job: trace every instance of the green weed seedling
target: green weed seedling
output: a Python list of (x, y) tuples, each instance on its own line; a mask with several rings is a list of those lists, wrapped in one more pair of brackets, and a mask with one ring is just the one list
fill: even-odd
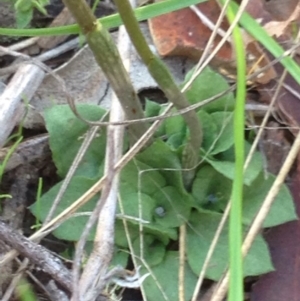
[[(231, 197), (230, 223), (224, 228), (206, 273), (207, 278), (215, 280), (219, 279), (229, 264), (231, 270), (229, 296), (230, 301), (242, 300), (243, 291), (243, 276), (263, 274), (273, 269), (266, 243), (262, 236), (258, 236), (246, 258), (243, 267), (240, 249), (243, 235), (251, 223), (274, 180), (273, 176), (263, 177), (261, 156), (257, 152), (243, 175), (244, 158), (251, 146), (244, 139), (245, 63), (244, 46), (239, 28), (236, 24), (232, 35), (237, 64), (237, 78), (236, 101), (232, 93), (228, 93), (213, 102), (187, 114), (166, 119), (156, 133), (150, 146), (137, 155), (121, 172), (120, 180), (118, 216), (124, 216), (130, 235), (132, 256), (138, 258), (137, 263), (142, 266), (141, 273), (151, 273), (142, 285), (148, 299), (178, 300), (178, 277), (179, 261), (178, 234), (183, 223), (187, 225), (185, 283), (180, 284), (185, 290), (185, 300), (190, 299), (205, 257), (225, 207)], [(103, 68), (115, 48), (113, 42), (98, 44), (110, 36), (104, 29), (116, 27), (124, 23), (137, 51), (155, 80), (176, 108), (186, 108), (189, 104), (197, 104), (230, 88), (225, 80), (208, 67), (196, 79), (186, 93), (187, 100), (183, 97), (163, 63), (153, 55), (139, 30), (136, 20), (144, 20), (204, 1), (198, 0), (166, 0), (135, 9), (133, 13), (127, 1), (114, 0), (120, 13), (99, 19), (99, 27), (84, 37)], [(55, 106), (46, 112), (46, 124), (50, 137), (50, 144), (59, 176), (65, 177), (78, 150), (87, 126), (75, 117), (68, 106)], [(106, 137), (103, 131), (93, 142), (78, 169), (56, 212), (62, 212), (96, 182), (103, 175)], [(43, 13), (48, 0), (13, 0), (18, 29), (0, 27), (0, 35), (27, 36), (78, 34), (81, 30), (77, 24), (53, 28), (23, 29), (31, 22), (34, 7)], [(285, 56), (284, 50), (247, 14), (243, 12), (239, 24), (277, 58), (296, 81), (300, 82), (299, 67), (293, 59)], [(296, 215), (288, 189), (284, 186), (280, 191), (264, 223), (264, 227), (271, 227), (295, 219)], [(56, 237), (77, 242), (88, 219), (86, 214), (77, 214), (54, 231)], [(113, 263), (125, 266), (129, 259), (129, 245), (122, 220), (116, 219), (115, 242), (116, 248)], [(44, 221), (54, 198), (62, 184), (58, 183), (38, 200), (30, 209), (38, 220)], [(103, 109), (90, 105), (78, 105), (78, 112), (89, 120), (98, 120), (106, 113)], [(157, 116), (165, 109), (157, 103), (146, 101), (145, 116)], [(234, 22), (238, 7), (236, 3), (230, 2), (227, 17), (230, 23)], [(99, 196), (96, 196), (80, 209), (81, 213), (92, 211)], [(112, 76), (111, 69), (120, 68), (121, 59), (104, 70), (107, 77)], [(190, 168), (201, 158), (195, 173)], [(91, 13), (89, 23), (95, 25), (96, 20)], [(95, 235), (92, 230), (88, 239), (92, 241)], [(122, 109), (128, 108), (132, 102), (132, 97), (126, 105)], [(123, 87), (125, 75), (118, 83)], [(144, 130), (137, 128), (139, 138)], [(84, 24), (77, 20), (79, 25), (84, 28)], [(134, 127), (129, 126), (129, 131), (133, 131)], [(117, 92), (121, 87), (113, 87)], [(2, 176), (4, 163), (0, 170)], [(125, 91), (132, 87), (128, 84)], [(189, 73), (185, 82), (191, 77)]]
[[(185, 189), (182, 179), (181, 155), (189, 135), (181, 116), (173, 117), (165, 120), (156, 135), (155, 141), (126, 165), (120, 175), (119, 199), (120, 205), (117, 213), (131, 217), (126, 219), (135, 255), (138, 259), (138, 264), (142, 266), (141, 274), (148, 273), (150, 267), (151, 275), (142, 283), (149, 300), (162, 300), (163, 294), (171, 300), (178, 300), (178, 282), (179, 254), (177, 246), (179, 228), (182, 224), (187, 223), (187, 265), (185, 271), (185, 299), (190, 299), (205, 257), (225, 207), (231, 195), (235, 160), (234, 151), (233, 122), (234, 94), (228, 93), (211, 104), (196, 110), (203, 127), (203, 143), (199, 152), (201, 159), (190, 192)], [(86, 124), (77, 119), (67, 105), (53, 106), (45, 113), (46, 126), (50, 136), (49, 141), (54, 161), (60, 177), (64, 178), (80, 146), (80, 139), (88, 128)], [(104, 130), (93, 141), (58, 207), (56, 214), (60, 213), (92, 186), (103, 174), (103, 166), (106, 138)], [(248, 228), (274, 180), (272, 175), (265, 179), (263, 173), (261, 155), (256, 153), (244, 177), (243, 208), (242, 218), (244, 232)], [(186, 95), (191, 104), (196, 104), (229, 88), (224, 78), (207, 67), (193, 83)], [(259, 275), (272, 271), (273, 267), (267, 245), (263, 237), (259, 234), (244, 262), (244, 276)], [(280, 191), (263, 226), (272, 227), (296, 219), (295, 209), (288, 189), (284, 186)], [(206, 274), (208, 279), (219, 280), (228, 265), (228, 224), (223, 230)], [(78, 241), (88, 218), (85, 214), (70, 218), (54, 231), (54, 235), (65, 240)], [(122, 221), (117, 218), (115, 230), (116, 255), (114, 259), (115, 265), (119, 262), (126, 266), (130, 253)], [(40, 198), (39, 202), (31, 207), (32, 213), (40, 220), (44, 220), (61, 185), (61, 181)], [(79, 114), (90, 120), (98, 120), (106, 113), (104, 109), (91, 105), (78, 105)], [(160, 105), (147, 100), (145, 116), (156, 116), (161, 110)], [(78, 211), (83, 212), (92, 211), (99, 197), (94, 197)], [(250, 144), (245, 140), (245, 154), (250, 150)], [(89, 236), (89, 241), (93, 240), (95, 228)], [(139, 233), (142, 221), (143, 234)], [(185, 80), (190, 79), (190, 72)]]

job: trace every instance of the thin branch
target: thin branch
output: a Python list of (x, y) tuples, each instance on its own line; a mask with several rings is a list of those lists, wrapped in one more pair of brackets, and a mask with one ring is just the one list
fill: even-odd
[(24, 256), (30, 259), (31, 262), (41, 267), (43, 271), (49, 274), (69, 291), (71, 291), (71, 275), (69, 271), (64, 266), (60, 259), (54, 256), (45, 248), (40, 245), (33, 242), (27, 238), (17, 232), (13, 230), (3, 222), (0, 220), (0, 239), (8, 245), (16, 250)]

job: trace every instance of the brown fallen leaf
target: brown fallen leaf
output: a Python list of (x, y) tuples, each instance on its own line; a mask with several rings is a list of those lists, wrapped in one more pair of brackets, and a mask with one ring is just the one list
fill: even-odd
[[(165, 56), (172, 56), (176, 55), (185, 56), (195, 60), (200, 58), (207, 44), (212, 32), (212, 28), (205, 24), (189, 7), (172, 13), (149, 20), (149, 25), (154, 42), (160, 55)], [(244, 42), (248, 56), (248, 74), (254, 73), (259, 69), (264, 67), (270, 63), (268, 57), (266, 56), (257, 42), (244, 33)], [(230, 41), (227, 41), (215, 56), (211, 62), (211, 64), (230, 77), (235, 74), (235, 55)], [(196, 7), (212, 24), (216, 24), (218, 18), (220, 13), (220, 8), (215, 0), (209, 0), (209, 1), (197, 4)], [(267, 83), (277, 75), (274, 69), (270, 67), (258, 76), (254, 81), (260, 83)], [(212, 51), (220, 41), (222, 37), (222, 32), (216, 36), (210, 51)], [(225, 31), (229, 28), (228, 23), (225, 19), (221, 25), (221, 30)]]
[[(260, 19), (262, 25), (271, 24), (275, 22), (275, 19), (284, 19), (287, 21), (279, 22), (285, 26), (286, 25), (293, 20), (299, 19), (299, 0), (289, 0), (285, 1), (275, 0), (251, 0), (248, 5), (247, 10), (255, 19)], [(290, 75), (287, 76), (284, 82), (284, 87), (279, 94), (278, 98), (275, 105), (282, 122), (290, 127), (290, 130), (295, 133), (294, 129), (300, 127), (300, 111), (299, 100), (297, 96), (300, 93), (299, 84), (294, 81)], [(257, 89), (261, 96), (261, 100), (268, 103), (270, 102), (277, 85), (277, 81), (272, 81), (267, 84), (257, 86)], [(288, 49), (293, 43), (292, 36), (292, 32), (278, 27), (277, 30), (280, 37), (276, 39), (284, 49)], [(274, 65), (274, 67), (278, 75), (283, 73), (283, 67), (278, 63)], [(298, 64), (300, 63), (299, 57), (295, 56), (295, 59)], [(288, 26), (286, 29), (290, 29)], [(270, 59), (272, 58), (270, 54)]]
[[(211, 29), (204, 25), (197, 15), (189, 8), (185, 8), (165, 15), (153, 18), (149, 20), (149, 27), (153, 40), (160, 55), (165, 56), (172, 56), (176, 55), (185, 56), (197, 60), (201, 56), (206, 45), (211, 35)], [(203, 14), (207, 16), (211, 22), (216, 23), (220, 12), (219, 5), (213, 0), (212, 0), (195, 5)], [(218, 65), (226, 63), (230, 63), (233, 62), (231, 44), (227, 41), (217, 54), (212, 64)], [(212, 47), (213, 50), (220, 41), (222, 37), (218, 34)], [(225, 20), (222, 24), (222, 29), (225, 30), (229, 27), (228, 22)]]
[(298, 3), (291, 15), (286, 20), (282, 21), (272, 21), (268, 23), (264, 26), (265, 30), (272, 36), (279, 37), (285, 35), (291, 36), (292, 32), (293, 31), (291, 27), (294, 21), (296, 21), (300, 19), (300, 3)]
[[(271, 62), (267, 55), (265, 54), (260, 45), (253, 39), (247, 43), (245, 43), (248, 57), (247, 75), (250, 75), (258, 71), (266, 66), (270, 66)], [(256, 77), (253, 81), (257, 84), (267, 84), (273, 79), (277, 77), (277, 73), (274, 67), (270, 67), (261, 72), (259, 72)], [(245, 37), (244, 40), (245, 42)]]
[[(299, 23), (300, 19), (300, 7), (299, 0), (268, 0), (250, 0), (247, 6), (247, 12), (263, 26), (270, 36), (274, 36), (278, 41), (286, 49), (293, 45), (294, 36), (294, 32), (292, 24), (296, 22)], [(279, 36), (281, 39), (278, 40)]]

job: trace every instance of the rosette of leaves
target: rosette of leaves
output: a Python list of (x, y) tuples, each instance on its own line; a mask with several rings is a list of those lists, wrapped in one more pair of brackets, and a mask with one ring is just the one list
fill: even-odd
[[(142, 273), (147, 273), (150, 266), (151, 275), (142, 283), (149, 300), (161, 300), (166, 297), (170, 300), (178, 299), (178, 239), (179, 227), (185, 222), (187, 226), (187, 239), (186, 243), (187, 259), (185, 273), (185, 299), (189, 300), (201, 269), (208, 249), (231, 193), (232, 181), (234, 177), (233, 127), (232, 114), (234, 107), (234, 97), (232, 93), (228, 93), (214, 102), (196, 110), (203, 127), (203, 144), (199, 152), (201, 160), (190, 192), (185, 189), (181, 176), (181, 153), (189, 135), (187, 128), (181, 116), (173, 117), (164, 121), (156, 134), (155, 141), (125, 166), (121, 173), (119, 192), (119, 205), (118, 212), (126, 219), (135, 255), (142, 268)], [(75, 117), (68, 106), (55, 106), (46, 112), (45, 118), (50, 137), (50, 145), (59, 176), (64, 178), (79, 147), (87, 126)], [(61, 212), (81, 195), (103, 175), (103, 163), (105, 151), (105, 130), (102, 131), (92, 143), (58, 208), (56, 213)], [(260, 154), (256, 152), (244, 179), (243, 222), (246, 231), (258, 210), (274, 180), (274, 176), (270, 175), (265, 179), (262, 170), (262, 160)], [(207, 68), (194, 82), (186, 94), (190, 103), (195, 104), (226, 90), (229, 86), (222, 76)], [(259, 234), (245, 260), (244, 269), (245, 276), (259, 275), (273, 270), (268, 248), (262, 236)], [(296, 215), (292, 199), (288, 189), (284, 186), (280, 191), (263, 226), (270, 227), (295, 219)], [(228, 265), (228, 229), (225, 225), (206, 274), (207, 279), (218, 280)], [(71, 218), (54, 231), (54, 235), (62, 239), (77, 241), (89, 216), (82, 214)], [(117, 217), (115, 231), (116, 255), (113, 262), (125, 264), (127, 251), (128, 243), (122, 221)], [(43, 195), (40, 201), (31, 207), (33, 213), (39, 220), (44, 220), (61, 183), (61, 181)], [(103, 109), (90, 105), (81, 105), (77, 107), (80, 114), (94, 120), (98, 120), (106, 113)], [(161, 105), (147, 100), (145, 111), (146, 116), (157, 116), (162, 109)], [(80, 209), (81, 213), (92, 211), (98, 198), (96, 196)], [(92, 240), (94, 235), (93, 230), (88, 239)], [(251, 147), (246, 142), (246, 151)], [(190, 79), (190, 72), (185, 80)]]

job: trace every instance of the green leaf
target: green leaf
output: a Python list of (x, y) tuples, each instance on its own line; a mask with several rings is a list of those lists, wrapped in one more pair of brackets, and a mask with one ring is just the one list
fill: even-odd
[[(186, 127), (185, 122), (182, 116), (178, 115), (180, 116), (176, 116), (168, 118), (165, 121), (165, 125), (166, 135), (169, 136), (182, 132), (184, 132), (186, 131)], [(174, 113), (178, 110), (173, 109), (172, 112), (173, 113)]]
[[(160, 224), (155, 222), (153, 217), (155, 210), (156, 206), (152, 209), (151, 214), (150, 223), (143, 223), (143, 234), (150, 234), (160, 241), (164, 244), (168, 244), (170, 239), (177, 240), (177, 233), (176, 229), (168, 228), (164, 227)], [(138, 206), (131, 210), (135, 210), (135, 216), (128, 216), (125, 211), (126, 216), (127, 225), (129, 229), (131, 240), (133, 240), (137, 238), (139, 234), (140, 220), (132, 219), (133, 218), (139, 218), (139, 216), (136, 212), (138, 210)], [(115, 240), (117, 245), (121, 247), (128, 247), (128, 244), (122, 221), (117, 220), (115, 227)], [(130, 204), (126, 205), (126, 202), (131, 202), (131, 200), (126, 198), (126, 194), (120, 192), (120, 202), (122, 202), (122, 206), (126, 208), (126, 207), (133, 208)], [(141, 206), (143, 211), (143, 207), (149, 208), (153, 202), (151, 198), (150, 204), (145, 204)], [(148, 222), (145, 218), (143, 222)], [(126, 193), (130, 193), (129, 189)], [(122, 197), (125, 195), (125, 198)], [(149, 215), (149, 209), (148, 212)]]
[[(84, 215), (76, 216), (76, 214), (63, 223), (58, 228), (54, 230), (53, 234), (57, 237), (61, 239), (73, 241), (78, 241), (86, 224), (90, 214), (94, 209), (97, 202), (99, 198), (99, 194), (94, 197), (87, 203), (80, 208), (76, 213), (85, 213)], [(62, 199), (58, 205), (55, 215), (57, 215), (63, 211), (67, 208), (83, 194), (93, 185), (95, 184), (96, 180), (83, 177), (73, 177)], [(30, 208), (31, 211), (39, 220), (44, 221), (61, 186), (63, 182), (59, 182), (59, 183), (55, 185), (47, 192), (40, 198), (39, 202), (35, 202)], [(95, 229), (93, 229), (88, 236), (88, 240), (93, 240)]]
[[(197, 207), (201, 211), (203, 208), (211, 211), (222, 211), (224, 210), (231, 195), (232, 181), (227, 178), (208, 165), (203, 165), (197, 174), (192, 189), (192, 194), (198, 206)], [(264, 179), (262, 172), (252, 183), (250, 186), (244, 186), (243, 203), (243, 223), (246, 225), (250, 225), (260, 208), (265, 198), (275, 179), (273, 175), (268, 175), (268, 179)], [(272, 227), (293, 220), (297, 219), (293, 200), (289, 191), (285, 185), (280, 190), (273, 204), (267, 217), (264, 222), (264, 227)]]
[[(156, 201), (152, 198), (146, 194), (134, 192), (132, 193), (123, 193), (121, 189), (120, 194), (121, 199), (122, 197), (122, 202), (124, 213), (125, 215), (136, 218), (140, 218), (144, 220), (144, 221), (151, 222), (153, 219), (153, 213), (154, 209), (156, 206)], [(141, 210), (140, 215), (139, 214), (139, 209)], [(120, 211), (118, 208), (118, 213), (120, 213)]]
[(30, 0), (18, 0), (14, 5), (15, 10), (19, 11), (23, 11), (24, 12), (29, 10), (32, 9), (32, 1)]
[(152, 234), (156, 239), (161, 241), (164, 245), (167, 245), (170, 241), (170, 239), (175, 240), (179, 239), (178, 238), (177, 229), (175, 228), (168, 228), (161, 226), (162, 225), (151, 223), (153, 224), (145, 224), (144, 227), (144, 233)]
[(30, 10), (24, 10), (26, 11), (21, 10), (17, 10), (16, 13), (16, 23), (18, 28), (24, 28), (28, 26), (32, 19), (33, 15), (33, 9), (28, 9)]
[(167, 143), (171, 148), (171, 149), (175, 151), (179, 150), (181, 154), (182, 151), (183, 145), (184, 143), (185, 145), (186, 136), (185, 132), (182, 131), (172, 135), (168, 138)]
[(167, 144), (160, 140), (157, 140), (154, 142), (142, 152), (136, 156), (139, 161), (141, 161), (150, 166), (154, 169), (158, 169), (163, 176), (164, 176), (166, 180), (168, 185), (176, 187), (181, 193), (186, 193), (182, 180), (181, 169), (182, 169), (181, 164), (176, 152), (172, 151), (170, 147)]
[(156, 240), (154, 236), (150, 235), (144, 235), (143, 240), (143, 254), (141, 254), (141, 247), (140, 237), (137, 238), (133, 243), (133, 247), (135, 251), (135, 256), (139, 256), (137, 257), (142, 258), (151, 266), (154, 266), (159, 264), (163, 261), (166, 251), (166, 246), (160, 241)]
[[(164, 139), (166, 135), (166, 119), (164, 119), (161, 123), (161, 124), (155, 133), (155, 137), (162, 138)], [(158, 115), (162, 115), (164, 113), (166, 109), (166, 105), (161, 105), (161, 107)]]
[(50, 3), (49, 2), (48, 0), (46, 1), (42, 0), (42, 1), (35, 0), (37, 1), (32, 1), (32, 3), (33, 7), (37, 9), (38, 11), (46, 16), (47, 15), (47, 11), (44, 6)]
[[(66, 175), (82, 143), (84, 136), (89, 128), (87, 124), (79, 120), (72, 112), (68, 105), (57, 105), (45, 111), (45, 115), (46, 127), (49, 133), (49, 141), (52, 152), (54, 162), (58, 170), (58, 174), (62, 177)], [(86, 176), (92, 178), (99, 174), (99, 166), (101, 166), (105, 154), (106, 134), (102, 129), (93, 141), (83, 159), (76, 172), (76, 175)], [(99, 120), (104, 115), (106, 111), (98, 106), (84, 104), (76, 106), (80, 115), (87, 119), (95, 121)]]
[(203, 149), (207, 152), (211, 153), (213, 148), (214, 148), (214, 145), (213, 145), (217, 138), (217, 126), (212, 117), (211, 114), (210, 114), (203, 110), (198, 110), (197, 114), (200, 120), (202, 126), (203, 136), (203, 141), (201, 147)]
[[(179, 300), (178, 294), (179, 280), (178, 282), (179, 260), (179, 255), (177, 251), (168, 251), (162, 263), (151, 268), (152, 275), (148, 276), (142, 284), (144, 289), (147, 296), (147, 301), (152, 301), (165, 300), (164, 294), (169, 300)], [(197, 278), (188, 266), (186, 266), (185, 269), (184, 285), (185, 295), (185, 300), (187, 301), (191, 299), (197, 279)], [(141, 268), (141, 275), (148, 273), (147, 268)], [(163, 294), (160, 289), (160, 287), (163, 291)], [(159, 287), (157, 284), (158, 281)]]
[(232, 181), (222, 175), (209, 165), (205, 165), (200, 168), (197, 174), (192, 187), (192, 194), (196, 201), (198, 208), (204, 208), (208, 210), (217, 211), (223, 210), (227, 204), (230, 198), (232, 189)]
[[(221, 214), (202, 211), (204, 212), (195, 212), (191, 215), (190, 222), (190, 226), (187, 231), (187, 255), (189, 264), (194, 273), (199, 274), (201, 270), (210, 245), (221, 219)], [(256, 238), (244, 263), (244, 276), (251, 276), (263, 274), (272, 271), (273, 268), (267, 245), (260, 234)], [(220, 279), (228, 265), (228, 251), (229, 247), (228, 242), (228, 225), (226, 224), (219, 239), (206, 273), (206, 277), (213, 280), (217, 280)]]
[(110, 263), (110, 266), (114, 267), (117, 266), (123, 266), (121, 267), (126, 268), (128, 263), (129, 255), (129, 253), (124, 251), (124, 250), (119, 249), (115, 248), (112, 260)]
[[(217, 160), (208, 158), (204, 159), (207, 162), (220, 173), (226, 177), (232, 180), (234, 179), (235, 167), (234, 156), (234, 152), (233, 148), (231, 148), (217, 156)], [(244, 175), (244, 184), (249, 186), (257, 177), (260, 173), (262, 169), (262, 158), (259, 152), (255, 152), (246, 171)], [(246, 151), (244, 152), (247, 154), (251, 147), (249, 143), (245, 142)]]
[[(259, 210), (275, 179), (275, 176), (269, 174), (267, 179), (264, 179), (262, 172), (259, 177), (253, 182), (251, 186), (245, 188), (244, 192), (243, 205), (243, 222), (248, 225), (250, 225), (254, 217), (255, 217)], [(274, 201), (266, 218), (263, 225), (265, 227), (271, 227), (279, 225), (289, 221), (297, 219), (297, 213), (296, 215), (293, 199), (285, 184), (280, 190)]]
[(49, 3), (47, 1), (29, 0), (19, 0), (15, 2), (14, 7), (16, 15), (16, 19), (17, 27), (20, 29), (27, 27), (30, 23), (33, 17), (34, 8), (38, 9), (41, 13), (47, 14), (47, 12), (43, 6)]
[[(228, 178), (232, 180), (234, 179), (235, 169), (235, 164), (234, 162), (226, 161), (219, 161), (207, 159), (206, 160), (214, 169)], [(247, 169), (244, 179), (244, 184), (249, 185), (252, 183), (252, 182), (257, 176), (260, 171), (260, 169), (258, 170), (251, 167)]]
[(138, 160), (134, 159), (127, 164), (121, 173), (120, 182), (120, 191), (124, 193), (124, 191), (139, 192), (147, 194), (151, 196), (159, 189), (165, 186), (167, 181), (163, 175), (159, 171), (148, 165)]
[(215, 112), (211, 114), (211, 115), (213, 122), (217, 128), (217, 138), (214, 144), (214, 146), (211, 152), (210, 153), (214, 155), (223, 152), (227, 150), (233, 145), (234, 141), (234, 137), (233, 132), (234, 132), (233, 117), (233, 113), (229, 112)]
[(233, 121), (232, 116), (234, 115), (230, 112), (215, 112), (210, 114), (203, 110), (199, 110), (197, 114), (199, 118), (202, 125), (203, 133), (203, 140), (201, 148), (206, 152), (206, 155), (214, 155), (223, 152), (228, 149), (232, 146), (234, 142), (233, 131)]
[(161, 105), (159, 103), (152, 101), (148, 99), (146, 99), (145, 106), (145, 117), (153, 117), (159, 115), (159, 113), (161, 109)]
[[(121, 220), (116, 220), (115, 227), (115, 243), (118, 247), (123, 248), (128, 248), (128, 243), (126, 234), (124, 228), (123, 221)], [(127, 225), (131, 241), (132, 241), (137, 238), (139, 234), (139, 230), (137, 224), (133, 224), (131, 221), (127, 221)]]
[(159, 224), (166, 228), (173, 227), (177, 227), (187, 221), (190, 213), (191, 208), (190, 199), (188, 199), (178, 191), (175, 187), (167, 186), (158, 191), (153, 197), (156, 201), (156, 207), (154, 211), (154, 220)]
[(143, 225), (144, 229), (144, 233), (147, 233), (153, 235), (156, 239), (160, 241), (165, 245), (166, 245), (169, 243), (170, 239), (175, 240), (179, 239), (178, 238), (177, 229), (175, 228), (166, 228), (156, 223), (152, 223), (148, 224), (145, 224)]
[[(193, 82), (187, 92), (185, 93), (190, 103), (194, 104), (199, 103), (220, 93), (224, 91), (229, 88), (227, 81), (219, 74), (210, 68), (208, 67), (203, 70), (203, 71)], [(227, 94), (208, 104), (202, 108), (208, 112), (223, 111), (231, 111), (234, 109), (235, 101), (233, 94), (231, 92)], [(194, 67), (187, 75), (184, 82), (182, 86), (189, 81), (194, 71)]]

